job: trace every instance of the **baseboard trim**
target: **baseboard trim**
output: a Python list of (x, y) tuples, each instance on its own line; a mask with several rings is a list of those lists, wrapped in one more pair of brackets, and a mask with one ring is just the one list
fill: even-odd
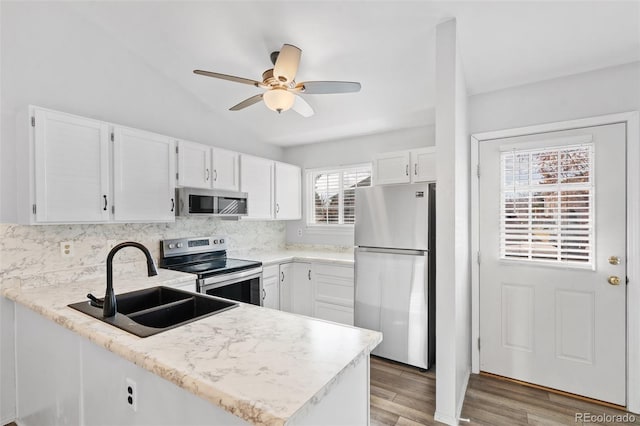
[(482, 376), (494, 378), (500, 380), (519, 384), (528, 387), (541, 390), (560, 395), (583, 401), (607, 407), (624, 411), (628, 411), (626, 407), (608, 402), (591, 398), (584, 396), (539, 385), (491, 373), (482, 371), (478, 374)]

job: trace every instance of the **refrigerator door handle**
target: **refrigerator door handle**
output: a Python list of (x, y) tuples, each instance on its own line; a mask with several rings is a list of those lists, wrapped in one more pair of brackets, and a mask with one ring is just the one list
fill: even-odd
[(357, 251), (361, 252), (376, 253), (397, 254), (401, 255), (420, 256), (424, 256), (428, 254), (428, 250), (399, 249), (388, 248), (366, 247), (358, 247)]

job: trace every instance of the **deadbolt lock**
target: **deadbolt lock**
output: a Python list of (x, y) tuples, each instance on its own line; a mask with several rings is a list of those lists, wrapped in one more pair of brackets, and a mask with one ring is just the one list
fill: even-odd
[(608, 260), (608, 262), (612, 265), (619, 265), (620, 263), (620, 258), (617, 256), (610, 256)]
[(617, 276), (609, 276), (608, 280), (609, 284), (614, 285), (619, 285), (620, 283), (620, 278)]

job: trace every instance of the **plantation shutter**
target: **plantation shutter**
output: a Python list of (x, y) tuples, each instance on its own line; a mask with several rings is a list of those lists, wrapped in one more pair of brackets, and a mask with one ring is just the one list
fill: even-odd
[(552, 262), (570, 265), (592, 265), (594, 235), (593, 144), (580, 144), (566, 147), (529, 150), (513, 150), (501, 153), (501, 181), (500, 254), (503, 259)]

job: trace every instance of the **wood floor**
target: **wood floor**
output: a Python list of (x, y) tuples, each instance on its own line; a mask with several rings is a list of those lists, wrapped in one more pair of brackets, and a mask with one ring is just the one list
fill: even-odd
[[(590, 413), (594, 415), (623, 415), (625, 412), (590, 403), (490, 377), (471, 375), (461, 416), (470, 420), (469, 425), (511, 426), (516, 425), (620, 425), (629, 424), (640, 425), (640, 416), (636, 415), (634, 423), (608, 422), (588, 422), (576, 421), (576, 413)], [(433, 419), (435, 408), (435, 369), (422, 373), (418, 369), (372, 356), (371, 361), (371, 425), (401, 426), (441, 424)]]

